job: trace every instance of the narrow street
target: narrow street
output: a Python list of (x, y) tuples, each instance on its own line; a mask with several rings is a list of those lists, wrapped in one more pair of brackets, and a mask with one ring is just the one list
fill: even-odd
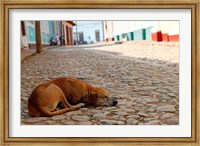
[[(60, 124), (65, 125), (175, 125), (179, 124), (179, 48), (178, 43), (157, 43), (141, 41), (142, 42), (132, 42), (121, 44), (82, 45), (69, 47), (69, 46), (54, 47), (36, 55), (30, 57), (23, 61), (21, 67), (21, 125), (49, 125), (51, 124), (56, 125)], [(27, 104), (27, 100), (31, 92), (37, 85), (56, 78), (67, 76), (76, 78), (97, 87), (103, 87), (109, 92), (111, 96), (116, 98), (118, 102), (117, 106), (113, 107), (84, 107), (76, 111), (69, 112), (62, 115), (51, 117), (31, 117), (28, 115)]]

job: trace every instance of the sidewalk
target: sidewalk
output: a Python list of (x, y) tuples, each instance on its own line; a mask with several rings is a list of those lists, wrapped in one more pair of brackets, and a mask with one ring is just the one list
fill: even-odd
[[(36, 54), (36, 49), (23, 49), (25, 50), (21, 51), (21, 62), (22, 62), (28, 57)], [(43, 51), (47, 49), (51, 49), (56, 47), (58, 46), (47, 46), (49, 47), (45, 47), (44, 46)], [(59, 45), (59, 47), (60, 47), (60, 46)]]
[(25, 50), (21, 51), (21, 61), (24, 61), (26, 57), (27, 58), (29, 56), (33, 55), (37, 52), (36, 51), (35, 49), (27, 49), (29, 50)]

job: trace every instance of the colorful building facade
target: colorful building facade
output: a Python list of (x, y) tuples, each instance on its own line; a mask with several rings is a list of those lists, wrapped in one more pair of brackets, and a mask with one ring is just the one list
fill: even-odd
[(73, 30), (73, 26), (77, 25), (72, 21), (62, 21), (62, 45), (74, 45), (74, 41)]
[(157, 21), (152, 30), (152, 40), (155, 41), (164, 41), (168, 42), (175, 41), (179, 41), (179, 21)]
[(114, 41), (112, 40), (118, 41), (125, 40), (129, 41), (138, 40), (144, 40), (163, 41), (179, 41), (179, 21), (104, 21), (105, 39), (107, 41)]
[(105, 21), (105, 36), (106, 40), (110, 41), (111, 39), (110, 40), (111, 35), (112, 37), (115, 41), (120, 41), (123, 39), (124, 41), (124, 39), (128, 41), (137, 40), (151, 40), (151, 30), (153, 26), (153, 22), (149, 21)]
[[(56, 35), (59, 35), (60, 37), (61, 45), (72, 45), (74, 44), (73, 35), (73, 29), (72, 27), (76, 25), (73, 21), (40, 21), (41, 35), (42, 45), (43, 47), (51, 45), (50, 44), (50, 40), (53, 36), (54, 39)], [(35, 25), (35, 21), (21, 21), (21, 48), (24, 49), (35, 49), (36, 47), (36, 40)]]
[[(61, 35), (62, 31), (61, 26), (61, 22), (59, 21), (40, 21), (41, 35), (42, 42), (42, 46), (49, 46), (50, 40), (53, 36), (54, 38), (56, 34), (57, 34)], [(22, 21), (21, 24), (21, 32), (22, 38), (26, 39), (27, 44), (28, 42), (28, 47), (25, 48), (34, 49), (36, 46), (36, 42), (35, 25), (35, 21)]]

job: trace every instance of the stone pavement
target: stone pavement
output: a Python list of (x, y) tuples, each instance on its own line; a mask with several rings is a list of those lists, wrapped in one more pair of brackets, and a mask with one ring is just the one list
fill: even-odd
[[(101, 45), (95, 48), (95, 46), (89, 46), (61, 47), (47, 50), (39, 54), (30, 57), (23, 62), (21, 66), (21, 125), (61, 125), (59, 124), (67, 125), (175, 125), (179, 124), (179, 67), (177, 55), (178, 45), (154, 44), (153, 46), (151, 42), (133, 42), (128, 44), (120, 44), (120, 46), (116, 44)], [(118, 105), (114, 107), (84, 107), (76, 111), (68, 112), (62, 115), (51, 117), (31, 117), (28, 115), (27, 104), (27, 100), (32, 90), (39, 84), (62, 76), (68, 76), (76, 78), (86, 82), (94, 86), (105, 88), (110, 94), (118, 100)], [(152, 54), (156, 56), (160, 56), (161, 59), (157, 58), (154, 59), (147, 56), (137, 58), (134, 54), (132, 56), (129, 51), (130, 56), (124, 55), (119, 51), (121, 46), (122, 52), (125, 52), (135, 45), (142, 50), (144, 53), (153, 47), (165, 50), (165, 54), (158, 54), (154, 50)], [(167, 59), (176, 54), (173, 62)], [(167, 50), (174, 49), (173, 55)], [(115, 48), (119, 48), (114, 52)], [(165, 55), (165, 59), (161, 56)], [(106, 51), (107, 48), (110, 52)], [(144, 48), (144, 43), (146, 43)]]

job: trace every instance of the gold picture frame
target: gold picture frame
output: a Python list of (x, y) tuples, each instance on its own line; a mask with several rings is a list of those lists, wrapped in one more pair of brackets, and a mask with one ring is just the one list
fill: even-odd
[[(199, 34), (199, 16), (200, 11), (199, 6), (200, 3), (199, 0), (184, 0), (166, 1), (168, 0), (160, 1), (156, 1), (152, 0), (146, 1), (128, 0), (130, 1), (111, 0), (85, 1), (77, 0), (79, 1), (67, 0), (68, 1), (60, 0), (56, 1), (46, 0), (41, 1), (37, 0), (1, 0), (1, 37), (0, 64), (2, 68), (0, 74), (0, 87), (1, 113), (0, 117), (1, 123), (1, 144), (4, 145), (51, 145), (49, 144), (56, 145), (56, 144), (63, 145), (73, 145), (71, 144), (80, 145), (123, 145), (127, 144), (136, 145), (148, 145), (146, 144), (155, 145), (200, 145), (199, 138), (199, 116), (200, 108), (198, 105), (200, 104), (199, 100), (200, 96), (199, 88), (200, 82), (199, 76), (200, 68), (200, 52), (199, 41), (200, 43)], [(8, 114), (9, 106), (9, 100), (8, 96), (9, 90), (9, 86), (8, 73), (9, 75), (8, 67), (9, 61), (8, 63), (9, 54), (8, 50), (9, 46), (9, 27), (8, 29), (9, 23), (9, 9), (33, 9), (35, 8), (39, 9), (54, 8), (81, 8), (85, 9), (90, 8), (96, 9), (101, 8), (129, 9), (133, 8), (152, 9), (158, 8), (156, 9), (191, 9), (192, 17), (192, 43), (192, 98), (192, 128), (192, 136), (188, 138), (166, 138), (168, 137), (160, 138), (150, 138), (152, 137), (144, 138), (107, 138), (109, 137), (101, 138), (35, 138), (31, 138), (9, 137), (9, 118)]]

